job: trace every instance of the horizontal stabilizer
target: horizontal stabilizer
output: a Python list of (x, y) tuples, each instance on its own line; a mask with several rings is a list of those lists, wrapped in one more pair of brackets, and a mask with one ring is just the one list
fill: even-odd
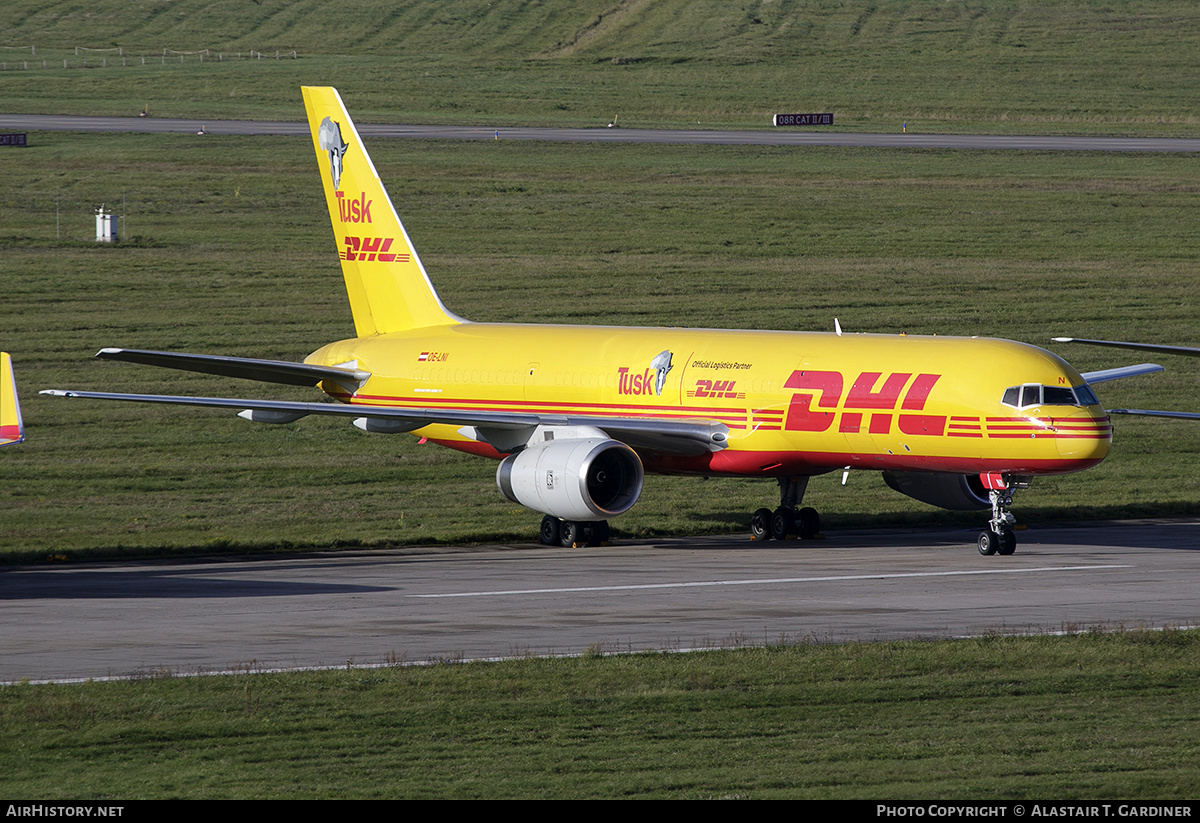
[(285, 417), (296, 419), (311, 414), (330, 415), (371, 420), (406, 421), (409, 425), (389, 427), (398, 431), (408, 431), (435, 424), (476, 427), (482, 429), (532, 432), (538, 425), (575, 426), (593, 426), (635, 448), (671, 454), (690, 455), (722, 450), (727, 447), (728, 427), (719, 422), (643, 417), (633, 418), (573, 415), (551, 415), (513, 412), (442, 409), (416, 409), (360, 404), (320, 403), (201, 397), (127, 394), (50, 389), (39, 393), (52, 396), (227, 408), (256, 412), (246, 418), (267, 422), (284, 422)]
[(1102, 370), (1084, 373), (1081, 375), (1088, 384), (1092, 384), (1164, 371), (1164, 367), (1156, 364), (1145, 363), (1136, 365)]
[(1149, 344), (1065, 337), (1052, 338), (1052, 342), (1071, 342), (1128, 349), (1174, 354), (1186, 356), (1200, 357), (1200, 348), (1154, 344)]
[(291, 385), (314, 386), (325, 379), (335, 382), (352, 392), (356, 391), (370, 376), (369, 372), (351, 368), (259, 359), (117, 348), (103, 348), (96, 354), (98, 358), (123, 361), (209, 374)]

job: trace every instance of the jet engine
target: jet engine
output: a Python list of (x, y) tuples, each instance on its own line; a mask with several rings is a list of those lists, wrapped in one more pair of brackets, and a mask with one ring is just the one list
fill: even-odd
[(642, 491), (644, 472), (639, 456), (628, 445), (612, 439), (590, 437), (550, 440), (532, 445), (505, 458), (497, 469), (497, 485), (507, 498), (531, 509), (569, 521), (596, 521), (622, 514), (633, 506)]
[(886, 483), (893, 489), (912, 498), (941, 508), (953, 510), (975, 510), (991, 508), (989, 494), (977, 475), (924, 472), (884, 471), (883, 476)]

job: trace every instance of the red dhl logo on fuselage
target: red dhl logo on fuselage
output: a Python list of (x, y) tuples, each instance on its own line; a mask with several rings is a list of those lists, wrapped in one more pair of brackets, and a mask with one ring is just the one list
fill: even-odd
[(344, 191), (336, 191), (339, 218), (342, 223), (372, 223), (370, 211), (373, 202), (367, 199), (364, 191), (358, 198), (346, 199)]
[(347, 248), (339, 253), (342, 260), (368, 262), (377, 260), (383, 262), (406, 262), (410, 259), (408, 254), (400, 254), (388, 253), (395, 239), (391, 238), (364, 237), (346, 236), (343, 241)]
[(729, 399), (740, 399), (745, 398), (745, 393), (736, 390), (736, 380), (698, 380), (695, 389), (687, 391), (687, 397)]
[(1052, 436), (1056, 438), (1107, 439), (1111, 432), (1107, 420), (1034, 418), (1026, 417), (976, 417), (921, 414), (941, 374), (890, 373), (880, 384), (883, 372), (862, 372), (845, 393), (845, 377), (838, 371), (793, 371), (785, 384), (786, 388), (805, 390), (793, 394), (786, 411), (756, 410), (753, 418), (757, 428), (807, 432), (827, 432), (838, 419), (838, 433), (882, 435), (891, 434), (894, 421), (901, 433), (911, 435), (988, 438)]
[[(793, 394), (782, 428), (790, 431), (823, 432), (831, 429), (838, 412), (813, 410), (812, 403), (816, 397), (818, 409), (842, 409), (839, 431), (847, 433), (861, 432), (863, 428), (863, 412), (857, 410), (894, 411), (899, 403), (903, 410), (914, 412), (922, 411), (931, 391), (942, 375), (918, 374), (914, 380), (912, 373), (891, 373), (876, 391), (876, 386), (883, 374), (879, 372), (863, 372), (854, 381), (843, 403), (844, 377), (839, 371), (793, 371), (785, 384), (786, 388), (807, 389), (811, 392)], [(943, 435), (947, 417), (915, 414), (900, 414), (899, 429), (908, 434)], [(891, 432), (893, 413), (871, 413), (867, 430), (872, 434), (887, 434)]]

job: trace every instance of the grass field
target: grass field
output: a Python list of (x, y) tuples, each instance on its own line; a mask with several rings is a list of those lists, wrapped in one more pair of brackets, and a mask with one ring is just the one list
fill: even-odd
[[(357, 119), (472, 124), (603, 125), (615, 117), (626, 126), (766, 127), (776, 112), (832, 111), (838, 129), (887, 131), (1000, 132), (1195, 135), (1199, 124), (1194, 56), (1200, 52), (1200, 13), (1187, 0), (1006, 0), (884, 0), (857, 4), (820, 0), (657, 0), (505, 0), (428, 0), (388, 5), (318, 0), (174, 0), (170, 4), (137, 0), (8, 0), (0, 10), (0, 51), (3, 109), (12, 112), (132, 114), (146, 107), (164, 118), (295, 118), (300, 84), (335, 85), (357, 102)], [(269, 59), (248, 59), (254, 49)]]
[(0, 783), (9, 797), (106, 801), (145, 798), (660, 798), (693, 799), (840, 798), (908, 800), (1163, 801), (1194, 799), (1200, 789), (1195, 733), (1200, 715), (1197, 632), (1165, 631), (963, 641), (794, 646), (695, 653), (524, 660), (282, 675), (264, 674), (0, 688)]

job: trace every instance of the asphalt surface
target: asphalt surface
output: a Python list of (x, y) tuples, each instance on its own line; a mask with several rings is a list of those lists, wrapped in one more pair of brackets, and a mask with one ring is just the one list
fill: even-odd
[(806, 542), (758, 543), (735, 537), (685, 539), (574, 550), (526, 546), (335, 553), (269, 558), (47, 565), (0, 570), (0, 608), (5, 628), (0, 645), (0, 682), (329, 667), (603, 651), (678, 650), (803, 641), (833, 642), (1194, 625), (1200, 622), (1200, 519), (1034, 526), (1020, 533), (1014, 557), (981, 557), (974, 547), (974, 531), (853, 530)]
[[(1006, 150), (1145, 152), (1200, 152), (1200, 139), (1057, 136), (983, 135), (943, 135), (908, 133), (878, 134), (786, 129), (755, 131), (676, 130), (607, 128), (586, 129), (453, 127), (449, 126), (368, 124), (356, 123), (360, 135), (373, 137), (488, 140), (505, 139), (571, 142), (659, 143), (723, 145), (821, 146)], [(307, 122), (190, 120), (129, 117), (92, 117), (45, 115), (0, 115), (0, 130), (33, 131), (41, 130), (118, 132), (231, 134), (308, 135)]]

